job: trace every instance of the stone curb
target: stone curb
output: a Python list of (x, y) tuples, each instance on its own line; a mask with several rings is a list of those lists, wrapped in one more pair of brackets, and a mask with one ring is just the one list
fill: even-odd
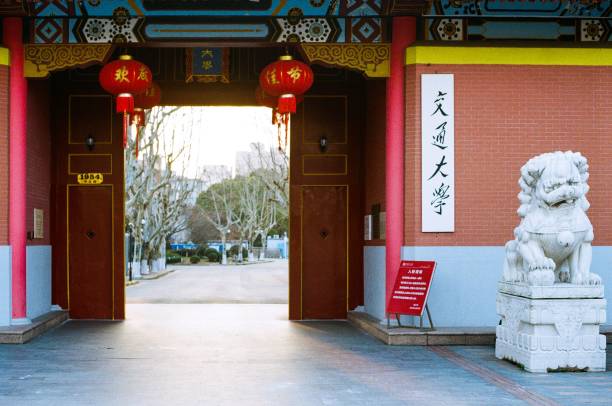
[(52, 311), (33, 319), (31, 324), (19, 326), (0, 327), (0, 344), (24, 344), (36, 337), (61, 324), (68, 320), (68, 311), (61, 310), (59, 311)]
[[(348, 312), (347, 319), (352, 325), (388, 345), (421, 345), (425, 346), (446, 345), (495, 345), (495, 327), (463, 328), (438, 328), (433, 331), (422, 331), (417, 329), (403, 328), (395, 328), (389, 329), (385, 326), (377, 319), (364, 312), (354, 311)], [(601, 327), (600, 334), (606, 335), (608, 344), (612, 344), (612, 326), (607, 325)]]

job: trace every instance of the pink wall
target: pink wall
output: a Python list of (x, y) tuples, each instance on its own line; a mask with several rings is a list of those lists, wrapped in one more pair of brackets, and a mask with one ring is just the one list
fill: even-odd
[[(501, 245), (513, 238), (512, 231), (520, 223), (517, 215), (520, 168), (530, 158), (543, 152), (572, 150), (582, 152), (589, 160), (590, 173), (588, 198), (591, 204), (589, 216), (595, 227), (595, 245), (612, 245), (612, 190), (609, 183), (612, 178), (612, 150), (609, 139), (612, 133), (612, 67), (473, 65), (413, 65), (406, 68), (406, 103), (405, 246), (447, 246), (451, 245), (472, 246)], [(456, 189), (456, 233), (421, 233), (420, 155), (420, 77), (421, 73), (453, 73), (455, 77), (455, 167)]]

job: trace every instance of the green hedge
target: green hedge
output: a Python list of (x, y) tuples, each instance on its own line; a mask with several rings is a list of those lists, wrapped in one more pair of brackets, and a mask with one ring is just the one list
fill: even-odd
[(195, 255), (194, 255), (190, 257), (190, 263), (192, 264), (196, 264), (200, 262), (201, 258), (199, 256)]
[[(230, 248), (229, 253), (229, 255), (232, 257), (237, 256), (240, 251), (240, 246), (238, 245), (234, 245)], [(242, 250), (242, 257), (246, 260), (248, 257), (248, 251), (247, 249), (243, 247)]]
[(206, 257), (208, 258), (209, 262), (218, 262), (221, 256), (216, 250), (212, 249), (208, 251), (207, 252)]
[(179, 255), (175, 254), (166, 254), (166, 263), (169, 264), (180, 263), (181, 259), (181, 258)]

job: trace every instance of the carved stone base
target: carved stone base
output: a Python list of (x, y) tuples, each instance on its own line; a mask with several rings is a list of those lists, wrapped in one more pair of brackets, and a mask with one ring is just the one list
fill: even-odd
[[(580, 298), (559, 298), (557, 293), (550, 295), (554, 298), (543, 298), (540, 289), (533, 292), (538, 298), (523, 297), (516, 294), (520, 293), (530, 297), (529, 290), (516, 286), (510, 289), (501, 285), (497, 297), (497, 312), (502, 318), (501, 325), (497, 326), (495, 354), (497, 358), (510, 360), (523, 366), (527, 371), (543, 373), (555, 370), (586, 370), (591, 372), (606, 371), (606, 337), (599, 334), (599, 326), (606, 321), (606, 300), (602, 297), (603, 291), (600, 287), (581, 286), (578, 290), (567, 286), (568, 290), (579, 294)], [(504, 293), (511, 289), (515, 294)]]

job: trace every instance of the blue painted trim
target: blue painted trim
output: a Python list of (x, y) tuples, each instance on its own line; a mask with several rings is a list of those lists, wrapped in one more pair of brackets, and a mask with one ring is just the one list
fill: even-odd
[(226, 24), (218, 23), (204, 24), (179, 24), (174, 23), (170, 24), (148, 24), (145, 28), (145, 34), (149, 39), (164, 38), (179, 38), (183, 39), (188, 38), (233, 38), (266, 39), (270, 30), (267, 24), (251, 24), (253, 23), (237, 24), (228, 23)]
[(385, 268), (385, 254), (386, 250), (384, 246), (364, 246), (363, 256), (364, 254), (364, 304), (365, 312), (372, 316), (382, 320), (385, 316), (386, 277)]
[(473, 0), (458, 2), (451, 0), (432, 0), (430, 9), (424, 12), (424, 16), (470, 17), (480, 18), (493, 16), (498, 17), (596, 17), (607, 15), (612, 4), (611, 0), (603, 0), (595, 5), (573, 0), (543, 1), (526, 1), (488, 0)]
[[(505, 256), (504, 247), (500, 246), (449, 246), (421, 247), (402, 247), (402, 259), (425, 260), (435, 260), (438, 264), (434, 277), (428, 301), (434, 322), (439, 327), (471, 327), (496, 326), (499, 320), (495, 308), (495, 301), (497, 290), (497, 283), (500, 279)], [(591, 269), (602, 277), (604, 285), (612, 286), (612, 246), (595, 246), (593, 250), (593, 263)], [(384, 262), (380, 265), (384, 269)]]
[(52, 246), (38, 246), (27, 246), (26, 251), (26, 282), (27, 318), (33, 319), (50, 311), (51, 305)]
[[(58, 16), (66, 16), (111, 17), (117, 8), (123, 8), (132, 16), (139, 16), (139, 12), (148, 17), (167, 16), (216, 16), (220, 17), (237, 16), (269, 16), (276, 17), (287, 16), (292, 9), (299, 9), (304, 16), (336, 16), (340, 14), (340, 7), (337, 1), (333, 3), (335, 7), (331, 8), (332, 0), (323, 0), (319, 6), (313, 6), (310, 1), (300, 0), (273, 0), (265, 7), (258, 6), (257, 2), (250, 2), (252, 7), (230, 7), (223, 9), (222, 1), (214, 0), (208, 1), (208, 3), (216, 3), (220, 6), (208, 5), (209, 9), (197, 8), (196, 2), (192, 2), (195, 7), (179, 7), (160, 9), (146, 7), (146, 2), (142, 0), (105, 0), (93, 5), (88, 2), (83, 2), (78, 6), (74, 0), (59, 0), (61, 8), (52, 3), (45, 7), (41, 7), (37, 16), (45, 17)], [(359, 17), (365, 16), (374, 17), (382, 13), (370, 6), (369, 2), (363, 2), (363, 4), (350, 11), (347, 15)], [(373, 1), (379, 10), (385, 10), (381, 4), (382, 0)], [(160, 0), (160, 4), (171, 2), (168, 0)], [(70, 8), (68, 1), (73, 4)], [(248, 5), (250, 1), (243, 1)]]
[(8, 326), (11, 324), (12, 312), (12, 281), (11, 268), (11, 246), (0, 246), (0, 326)]
[(575, 26), (565, 27), (556, 22), (540, 22), (492, 21), (488, 21), (480, 25), (472, 25), (468, 26), (468, 35), (481, 35), (489, 39), (534, 39), (532, 38), (555, 40), (564, 35), (575, 35)]

